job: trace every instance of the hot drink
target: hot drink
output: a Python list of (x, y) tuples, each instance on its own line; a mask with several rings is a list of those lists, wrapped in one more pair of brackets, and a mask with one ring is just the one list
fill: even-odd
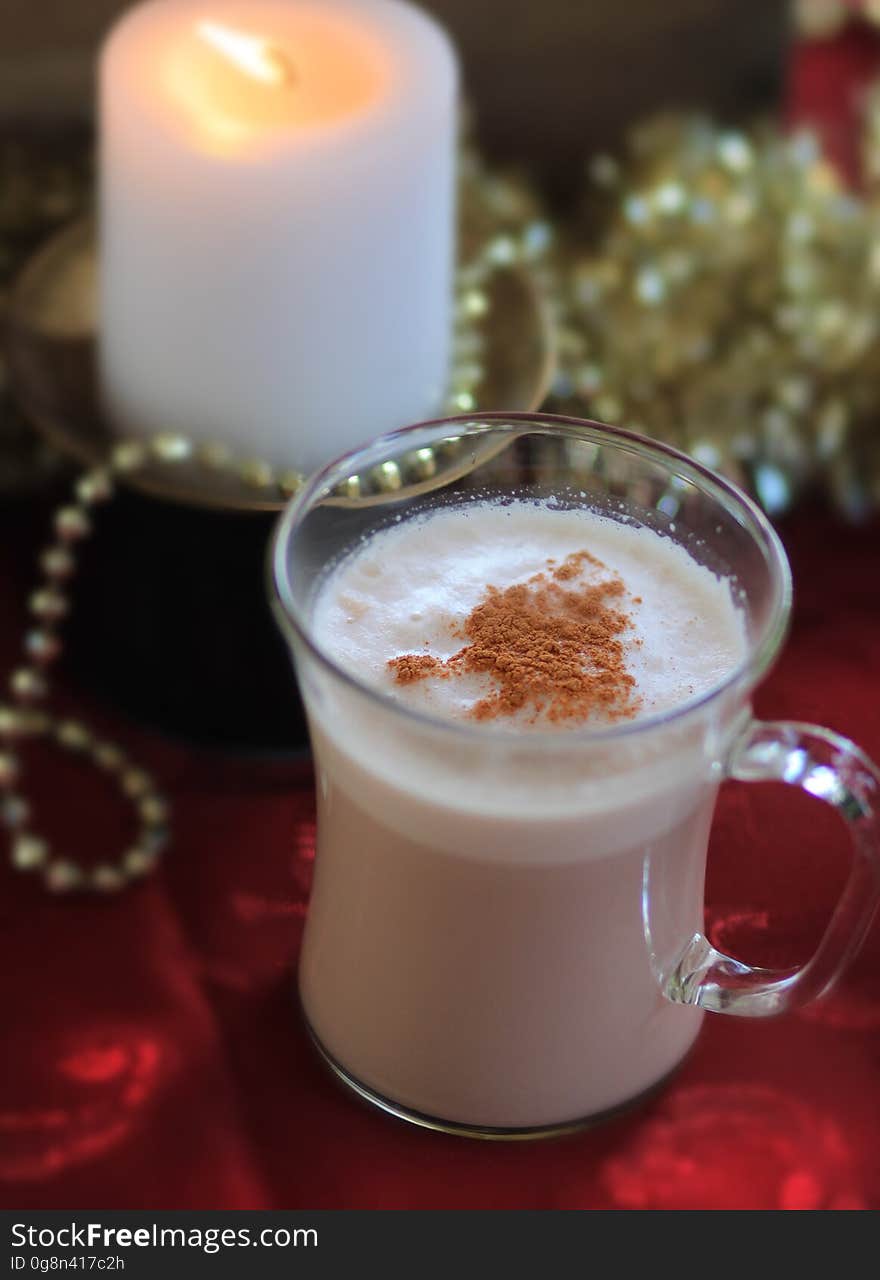
[(305, 1012), (323, 1046), (364, 1084), (414, 1110), (461, 1123), (490, 1127), (549, 1126), (604, 1111), (642, 1092), (669, 1071), (688, 1049), (699, 1027), (700, 1011), (670, 1004), (662, 997), (645, 938), (641, 886), (649, 856), (652, 891), (666, 903), (668, 935), (679, 942), (701, 928), (704, 857), (715, 787), (693, 772), (691, 743), (669, 744), (682, 755), (681, 769), (658, 779), (654, 758), (626, 769), (625, 792), (589, 774), (575, 747), (567, 769), (535, 753), (498, 771), (489, 764), (498, 734), (571, 734), (650, 717), (700, 698), (741, 663), (746, 651), (745, 624), (728, 582), (697, 563), (681, 546), (651, 530), (579, 510), (515, 501), (443, 508), (388, 527), (368, 538), (327, 575), (313, 601), (312, 624), (317, 643), (340, 667), (411, 709), (486, 733), (484, 767), (478, 759), (465, 783), (456, 741), (432, 751), (428, 764), (406, 750), (389, 750), (379, 710), (311, 710), (319, 763), (320, 847), (299, 975)]
[[(705, 1011), (762, 1018), (796, 1008), (823, 993), (857, 950), (880, 901), (878, 820), (880, 772), (854, 744), (821, 726), (754, 720), (750, 695), (780, 650), (790, 609), (791, 577), (780, 540), (758, 509), (729, 483), (669, 447), (602, 424), (531, 415), (490, 414), (411, 427), (369, 443), (313, 476), (283, 515), (274, 545), (272, 586), (276, 615), (291, 647), (313, 742), (318, 800), (318, 858), (299, 971), (302, 1006), (319, 1048), (340, 1077), (366, 1098), (415, 1122), (483, 1136), (544, 1135), (612, 1111), (656, 1087), (687, 1053)], [(703, 931), (704, 870), (715, 796), (724, 779), (785, 782), (829, 803), (848, 825), (856, 852), (843, 893), (815, 954), (798, 969), (762, 970), (718, 951)]]

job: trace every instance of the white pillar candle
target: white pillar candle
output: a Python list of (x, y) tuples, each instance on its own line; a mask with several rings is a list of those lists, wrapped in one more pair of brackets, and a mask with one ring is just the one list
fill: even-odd
[(111, 33), (102, 52), (100, 82), (100, 370), (105, 403), (115, 422), (129, 434), (177, 431), (199, 441), (217, 441), (275, 465), (310, 469), (361, 441), (440, 409), (448, 373), (454, 241), (454, 188), (457, 68), (449, 40), (430, 17), (400, 0), (154, 0), (127, 13)]

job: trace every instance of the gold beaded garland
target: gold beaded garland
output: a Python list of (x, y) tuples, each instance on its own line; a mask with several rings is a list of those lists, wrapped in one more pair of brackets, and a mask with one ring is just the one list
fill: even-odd
[(293, 497), (297, 493), (304, 483), (304, 477), (302, 473), (298, 471), (290, 469), (283, 470), (278, 478), (279, 486), (285, 497)]
[(10, 679), (10, 688), (13, 695), (19, 702), (28, 703), (41, 699), (46, 696), (48, 691), (47, 683), (39, 672), (31, 668), (20, 668), (14, 671)]
[(75, 560), (67, 547), (61, 546), (56, 546), (50, 548), (43, 553), (40, 562), (41, 567), (47, 578), (53, 581), (57, 580), (62, 581), (70, 577), (75, 570)]
[(378, 466), (373, 473), (377, 487), (385, 492), (396, 492), (403, 486), (403, 477), (400, 466), (394, 461), (386, 461)]
[(59, 859), (47, 864), (44, 878), (46, 885), (51, 892), (62, 893), (78, 888), (84, 881), (83, 873), (77, 865), (66, 859)]
[(95, 744), (92, 753), (94, 761), (100, 768), (110, 772), (116, 772), (124, 766), (125, 758), (121, 749), (112, 744), (101, 742)]
[(56, 622), (66, 614), (68, 606), (66, 598), (51, 586), (34, 592), (30, 599), (30, 610), (43, 621), (48, 624)]
[(40, 838), (28, 835), (20, 835), (14, 839), (12, 849), (12, 859), (13, 865), (22, 870), (30, 870), (41, 866), (46, 860), (48, 853), (48, 844)]
[(193, 454), (193, 445), (185, 436), (166, 433), (154, 437), (150, 443), (150, 448), (157, 461), (172, 463), (185, 461)]
[(259, 489), (268, 489), (276, 483), (272, 466), (258, 459), (249, 459), (242, 462), (239, 467), (239, 475), (243, 482), (251, 487)]
[(436, 473), (437, 465), (434, 451), (429, 448), (423, 448), (416, 451), (412, 456), (410, 464), (415, 475), (421, 479), (431, 479)]
[(60, 653), (60, 643), (57, 636), (47, 630), (32, 630), (26, 634), (24, 644), (25, 650), (29, 657), (41, 664), (48, 664), (56, 659)]
[(144, 796), (151, 791), (153, 786), (152, 781), (148, 774), (139, 769), (129, 769), (122, 776), (121, 783), (123, 792), (128, 796), (136, 799)]
[(196, 452), (197, 461), (202, 465), (212, 470), (222, 470), (228, 467), (232, 459), (232, 452), (229, 447), (221, 443), (207, 442), (199, 446)]
[(124, 887), (125, 881), (125, 875), (118, 868), (102, 864), (93, 868), (90, 879), (91, 887), (102, 893), (114, 892)]
[(65, 542), (72, 542), (84, 538), (91, 533), (91, 525), (89, 519), (84, 510), (78, 506), (70, 506), (60, 509), (56, 515), (55, 522), (56, 531)]
[(341, 496), (354, 499), (358, 498), (361, 495), (362, 489), (361, 479), (359, 475), (355, 474), (347, 477), (340, 485), (338, 491)]
[(143, 466), (147, 456), (146, 450), (143, 444), (133, 441), (123, 441), (114, 446), (111, 453), (111, 463), (114, 470), (120, 474), (128, 474)]
[(82, 477), (76, 484), (75, 493), (80, 504), (89, 505), (107, 500), (112, 494), (112, 482), (109, 475), (106, 471), (96, 470)]
[(135, 848), (128, 851), (123, 860), (123, 866), (127, 874), (134, 879), (147, 874), (154, 869), (155, 857), (149, 852), (139, 848)]
[[(128, 880), (140, 876), (154, 865), (167, 836), (168, 807), (148, 773), (128, 762), (120, 747), (97, 740), (87, 726), (75, 720), (54, 721), (47, 713), (35, 711), (30, 704), (48, 696), (47, 671), (62, 652), (57, 627), (68, 611), (68, 601), (53, 584), (70, 576), (75, 565), (67, 544), (86, 536), (92, 528), (86, 510), (110, 499), (113, 493), (113, 473), (129, 474), (149, 456), (143, 448), (116, 447), (109, 468), (96, 468), (79, 478), (75, 485), (76, 504), (57, 511), (54, 523), (59, 542), (42, 552), (39, 563), (47, 583), (31, 595), (30, 609), (40, 620), (40, 626), (25, 635), (24, 650), (40, 667), (19, 667), (10, 676), (11, 705), (0, 705), (0, 734), (6, 745), (0, 756), (0, 788), (3, 792), (0, 818), (10, 834), (10, 862), (17, 870), (30, 873), (41, 872), (45, 886), (54, 894), (86, 889), (105, 894), (120, 890)], [(66, 750), (90, 758), (96, 766), (118, 776), (122, 793), (134, 804), (139, 823), (138, 847), (145, 851), (144, 858), (132, 865), (129, 850), (117, 865), (102, 864), (87, 872), (67, 857), (52, 858), (47, 840), (28, 829), (30, 810), (26, 800), (15, 791), (22, 770), (15, 746), (16, 739), (51, 734), (56, 744)], [(160, 449), (177, 458), (181, 451), (166, 444)]]
[(92, 739), (91, 734), (87, 727), (75, 721), (65, 721), (57, 725), (55, 735), (58, 742), (70, 750), (75, 751), (84, 751), (90, 746)]

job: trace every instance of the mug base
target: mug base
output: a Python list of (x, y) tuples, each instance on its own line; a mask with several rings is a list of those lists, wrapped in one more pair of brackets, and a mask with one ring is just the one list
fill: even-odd
[(689, 1050), (678, 1063), (659, 1080), (642, 1092), (612, 1107), (591, 1115), (556, 1124), (527, 1127), (498, 1127), (474, 1125), (453, 1121), (416, 1111), (379, 1093), (353, 1075), (327, 1050), (304, 1016), (305, 1027), (316, 1050), (336, 1078), (361, 1099), (387, 1114), (416, 1126), (455, 1136), (486, 1141), (529, 1141), (566, 1136), (595, 1127), (636, 1109), (662, 1092), (689, 1055)]

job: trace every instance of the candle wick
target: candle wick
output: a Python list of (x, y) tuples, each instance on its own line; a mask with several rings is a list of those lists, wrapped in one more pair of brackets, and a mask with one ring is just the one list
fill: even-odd
[(292, 65), (283, 52), (266, 39), (250, 35), (213, 22), (204, 21), (198, 24), (198, 34), (217, 52), (251, 78), (280, 87), (289, 87), (295, 83), (296, 76)]
[(277, 73), (276, 83), (284, 87), (291, 87), (296, 83), (297, 77), (293, 65), (281, 51), (271, 46), (266, 46), (265, 53), (267, 60), (271, 61)]

